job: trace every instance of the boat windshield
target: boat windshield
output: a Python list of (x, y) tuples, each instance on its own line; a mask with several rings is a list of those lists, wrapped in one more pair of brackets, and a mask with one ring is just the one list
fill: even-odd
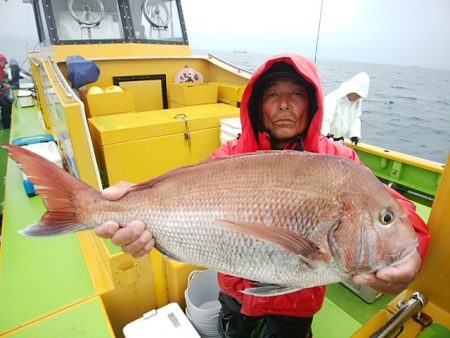
[(135, 42), (169, 44), (187, 44), (187, 39), (181, 7), (180, 0), (40, 0), (34, 2), (36, 19), (40, 33), (41, 42), (53, 44), (87, 43), (118, 42)]
[(60, 41), (75, 40), (94, 40), (117, 39), (124, 39), (124, 34), (117, 2), (113, 0), (98, 0), (94, 1), (88, 0), (71, 0), (67, 1), (55, 0), (51, 0), (58, 37)]
[(177, 2), (173, 0), (165, 1), (160, 0), (146, 1), (139, 0), (137, 1), (129, 1), (132, 5), (131, 10), (135, 37), (139, 40), (160, 40), (170, 42), (184, 42), (181, 18), (177, 4)]

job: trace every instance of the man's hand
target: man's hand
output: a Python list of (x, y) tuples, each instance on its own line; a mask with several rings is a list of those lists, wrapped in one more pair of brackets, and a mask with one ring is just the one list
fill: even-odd
[[(113, 221), (108, 221), (94, 229), (97, 235), (104, 238), (111, 238), (111, 241), (116, 245), (121, 246), (123, 251), (130, 254), (136, 258), (144, 256), (148, 254), (154, 246), (155, 242), (150, 232), (146, 230), (146, 225), (140, 220), (131, 221), (125, 228), (120, 228), (119, 224)], [(126, 182), (120, 182), (102, 191), (102, 198), (113, 201), (122, 198), (129, 191), (133, 184)]]
[(371, 287), (380, 292), (387, 294), (397, 294), (405, 290), (410, 283), (414, 280), (418, 273), (421, 265), (421, 258), (417, 251), (408, 259), (408, 260), (396, 266), (387, 267), (379, 270), (375, 273), (372, 274), (356, 275), (352, 278), (355, 283), (365, 285)]
[(357, 148), (356, 147), (360, 139), (357, 137), (351, 137), (350, 139), (352, 143), (353, 147), (353, 148)]

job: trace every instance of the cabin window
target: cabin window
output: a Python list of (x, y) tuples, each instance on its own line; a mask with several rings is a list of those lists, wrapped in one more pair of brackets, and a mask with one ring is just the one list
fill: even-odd
[(167, 87), (165, 74), (150, 74), (148, 75), (134, 75), (113, 77), (113, 81), (114, 85), (119, 86), (125, 90), (131, 91), (134, 93), (135, 111), (144, 111), (164, 109), (168, 109)]
[(174, 0), (165, 1), (161, 0), (139, 0), (135, 1), (130, 1), (130, 7), (133, 23), (135, 39), (140, 40), (146, 40), (177, 43), (184, 42), (184, 38), (181, 21), (182, 21), (181, 9)]
[(59, 41), (72, 40), (100, 40), (123, 39), (124, 35), (119, 8), (116, 0), (51, 0), (54, 20)]
[(188, 44), (187, 35), (180, 0), (34, 0), (34, 7), (39, 33), (40, 41), (53, 44), (95, 44), (125, 42), (135, 42), (157, 44)]

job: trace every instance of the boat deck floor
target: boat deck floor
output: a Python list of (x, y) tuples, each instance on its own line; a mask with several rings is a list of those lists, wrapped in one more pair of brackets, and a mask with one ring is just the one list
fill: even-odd
[[(34, 239), (21, 236), (17, 231), (32, 223), (46, 210), (40, 198), (36, 197), (28, 198), (23, 187), (22, 175), (17, 165), (12, 161), (3, 161), (6, 157), (5, 151), (1, 149), (2, 163), (7, 163), (6, 170), (4, 215), (0, 256), (0, 332), (0, 336), (17, 337), (42, 337), (46, 336), (83, 337), (112, 337), (113, 333), (101, 298), (96, 294), (77, 236), (73, 234), (59, 237)], [(36, 107), (22, 108), (13, 114), (13, 123), (10, 135), (10, 139), (44, 133), (43, 124), (39, 122), (40, 116)]]

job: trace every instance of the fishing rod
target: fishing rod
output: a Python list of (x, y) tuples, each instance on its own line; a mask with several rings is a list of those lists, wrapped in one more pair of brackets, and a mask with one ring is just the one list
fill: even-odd
[(317, 35), (315, 51), (314, 63), (316, 64), (317, 56), (318, 47), (320, 32), (321, 23), (322, 15), (323, 4), (323, 0), (321, 0), (321, 5), (320, 10), (319, 21)]

